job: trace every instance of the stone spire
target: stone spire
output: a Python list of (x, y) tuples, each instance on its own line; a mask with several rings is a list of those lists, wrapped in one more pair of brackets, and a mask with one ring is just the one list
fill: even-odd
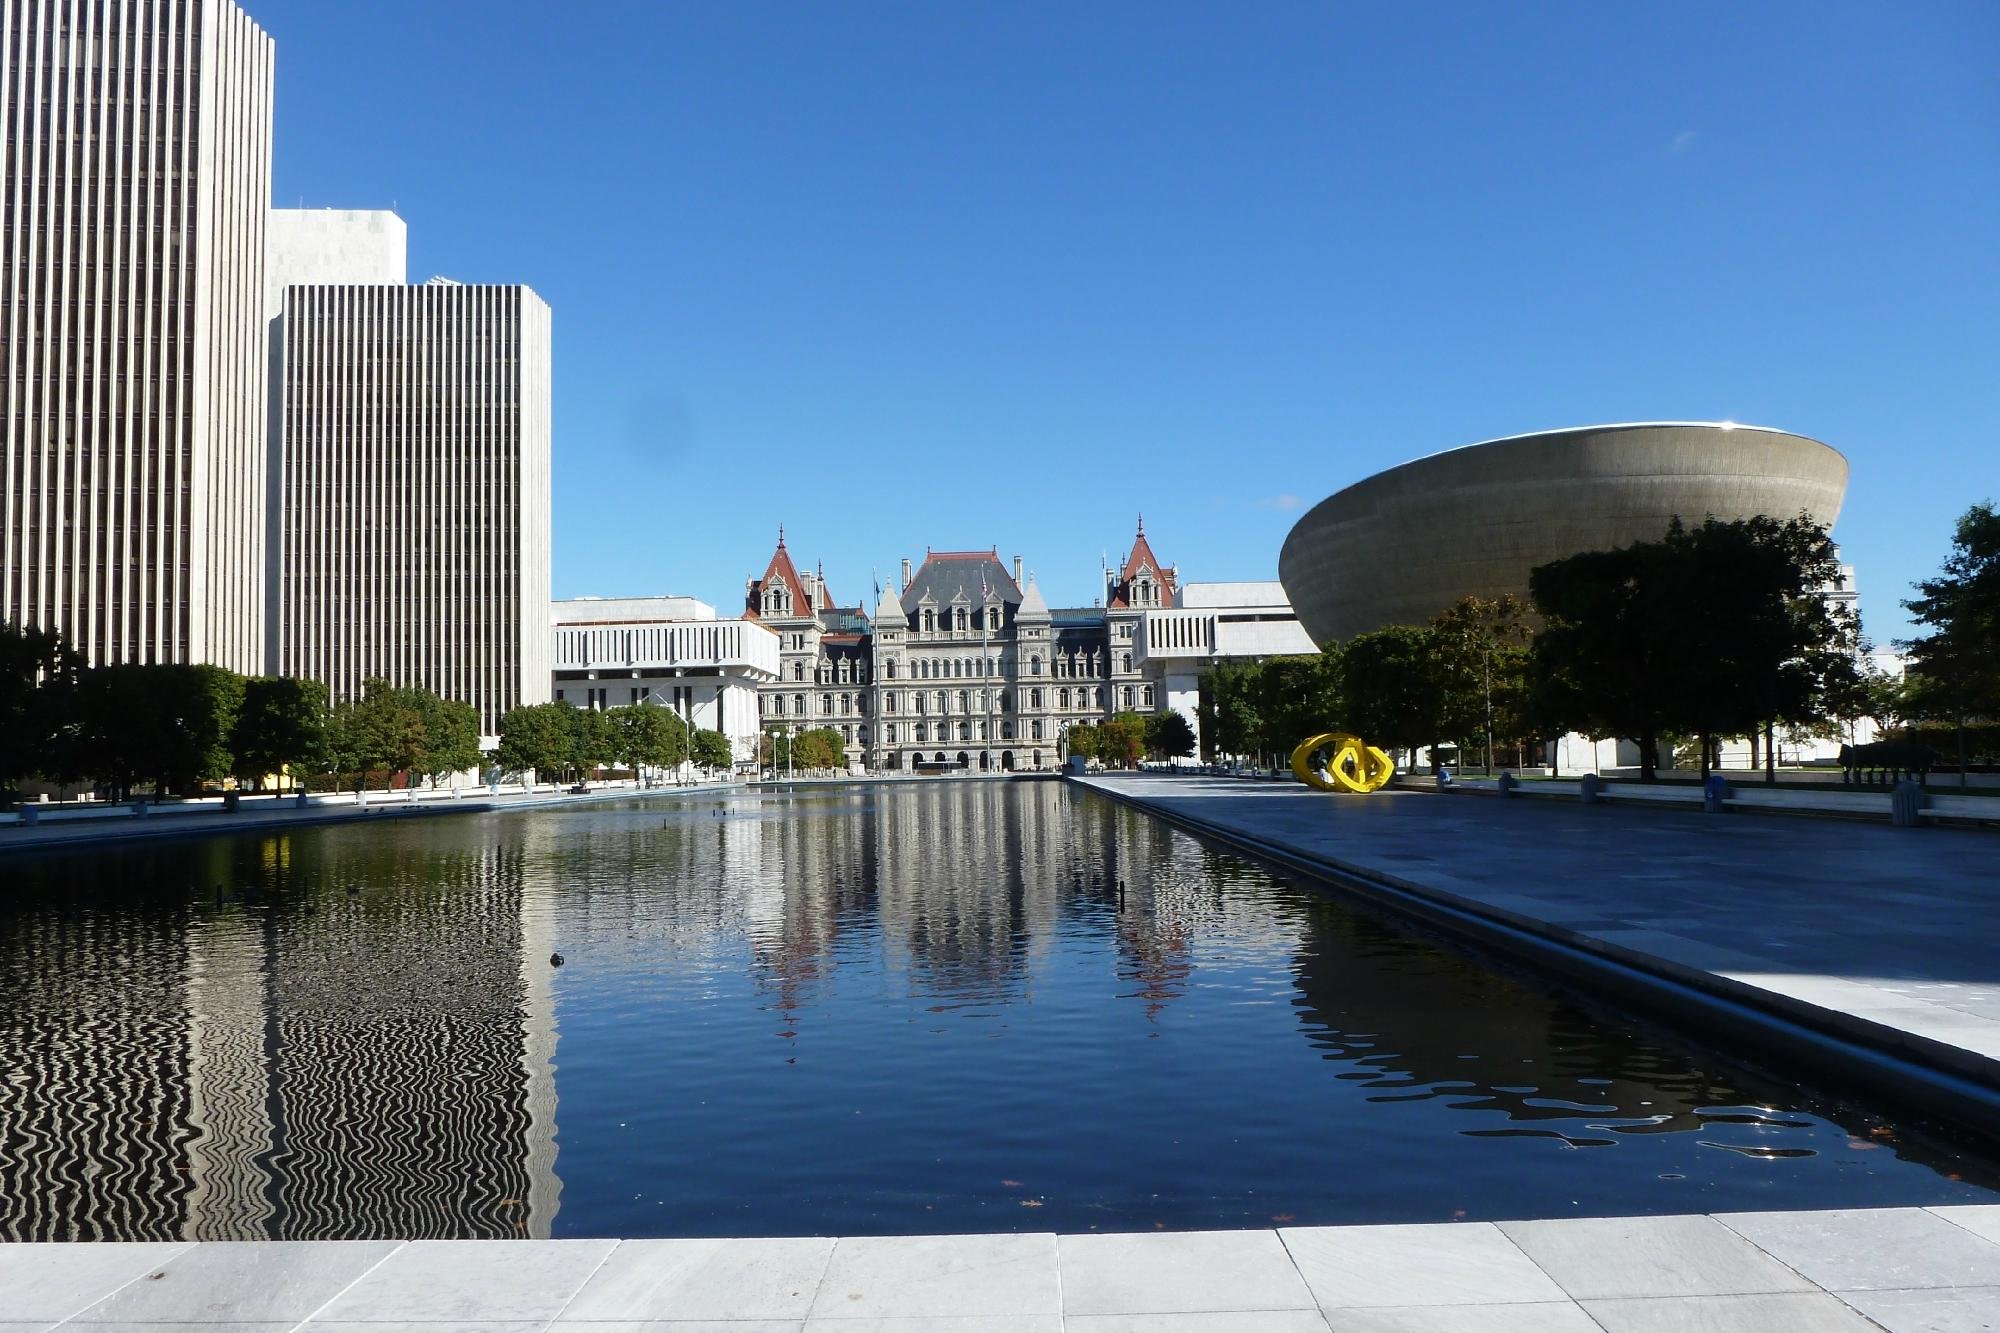
[(1023, 598), (1016, 611), (1016, 621), (1031, 620), (1046, 621), (1050, 619), (1049, 609), (1036, 581), (1031, 575), (1024, 591)]

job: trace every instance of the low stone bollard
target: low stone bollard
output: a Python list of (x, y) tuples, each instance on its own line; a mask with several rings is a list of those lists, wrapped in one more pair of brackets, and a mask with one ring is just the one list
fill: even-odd
[(297, 809), (303, 810), (308, 808), (308, 793), (304, 790), (300, 790), (296, 795), (294, 804)]
[(1604, 787), (1603, 779), (1598, 775), (1593, 773), (1582, 776), (1580, 784), (1580, 795), (1582, 803), (1595, 804), (1600, 802)]
[(240, 810), (240, 793), (236, 791), (230, 791), (224, 794), (223, 809), (224, 813), (234, 813)]
[(34, 826), (38, 824), (41, 812), (32, 806), (23, 806), (20, 811), (21, 823), (26, 826)]
[(149, 812), (147, 801), (141, 798), (135, 800), (132, 804), (132, 813), (134, 818), (146, 818)]
[(1517, 778), (1511, 772), (1503, 771), (1499, 776), (1497, 786), (1499, 794), (1503, 797), (1510, 797), (1515, 795), (1520, 784)]
[(1712, 774), (1705, 781), (1703, 792), (1703, 808), (1706, 813), (1727, 813), (1726, 801), (1733, 795), (1728, 781), (1719, 774)]
[(1922, 822), (1919, 812), (1928, 805), (1928, 793), (1919, 783), (1907, 778), (1898, 782), (1891, 793), (1892, 825), (1898, 827), (1919, 827)]

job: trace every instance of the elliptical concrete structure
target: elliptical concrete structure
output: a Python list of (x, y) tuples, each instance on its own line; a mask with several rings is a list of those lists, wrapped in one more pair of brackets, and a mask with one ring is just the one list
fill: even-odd
[(1324, 646), (1391, 624), (1419, 625), (1463, 597), (1527, 596), (1530, 573), (1536, 566), (1580, 551), (1612, 548), (1659, 537), (1676, 515), (1687, 521), (1805, 514), (1830, 528), (1839, 515), (1848, 476), (1846, 458), (1823, 442), (1774, 429), (1725, 423), (1640, 423), (1564, 429), (1486, 441), (1406, 463), (1341, 490), (1308, 511), (1288, 535), (1280, 556), (1280, 578), (1301, 623)]

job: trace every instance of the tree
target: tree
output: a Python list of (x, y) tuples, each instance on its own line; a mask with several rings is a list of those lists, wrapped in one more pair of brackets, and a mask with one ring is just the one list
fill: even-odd
[(1969, 508), (1955, 526), (1952, 550), (1937, 578), (1916, 584), (1917, 595), (1903, 604), (1929, 633), (1901, 644), (1909, 656), (1907, 704), (1914, 717), (1951, 723), (1956, 728), (1961, 784), (1966, 781), (1968, 722), (2000, 717), (2000, 514), (1990, 501)]
[(76, 671), (76, 657), (59, 631), (0, 625), (0, 739), (0, 800), (5, 800), (17, 781), (33, 774), (46, 774), (57, 765), (55, 748)]
[(254, 782), (261, 788), (265, 777), (290, 770), (295, 775), (322, 770), (329, 761), (329, 730), (326, 691), (319, 683), (287, 677), (252, 677), (245, 682), (243, 698), (234, 723), (231, 741), (233, 775), (241, 782)]
[(1586, 552), (1541, 566), (1531, 573), (1531, 593), (1547, 624), (1534, 640), (1534, 708), (1551, 726), (1638, 741), (1643, 778), (1654, 777), (1659, 741), (1673, 733), (1699, 737), (1705, 774), (1718, 738), (1765, 730), (1767, 755), (1776, 723), (1810, 727), (1836, 715), (1859, 685), (1857, 626), (1825, 596), (1839, 582), (1838, 562), (1826, 531), (1804, 515), (1784, 521), (1764, 516), (1726, 522), (1710, 517), (1694, 528), (1674, 519), (1662, 539), (1604, 552)]
[(1144, 752), (1146, 725), (1145, 718), (1138, 713), (1122, 712), (1097, 726), (1100, 738), (1099, 757), (1109, 767), (1134, 767)]
[(648, 702), (613, 709), (607, 714), (613, 729), (613, 757), (630, 768), (637, 778), (643, 767), (667, 768), (682, 763), (689, 755), (687, 726), (673, 711)]
[(561, 701), (531, 705), (522, 705), (508, 711), (501, 719), (498, 744), (494, 752), (494, 762), (504, 770), (518, 773), (535, 772), (552, 776), (571, 762), (573, 728), (570, 715), (576, 711), (569, 703)]
[(1144, 742), (1147, 753), (1156, 759), (1169, 759), (1194, 755), (1196, 745), (1196, 735), (1193, 727), (1184, 715), (1172, 709), (1146, 716), (1144, 723)]
[(1493, 750), (1499, 736), (1517, 739), (1526, 732), (1521, 708), (1529, 637), (1525, 607), (1509, 593), (1494, 600), (1468, 596), (1431, 619), (1429, 629), (1443, 696), (1440, 724), (1443, 733), (1460, 741), (1462, 753), (1465, 739), (1476, 735), (1483, 738), (1487, 771), (1493, 768)]
[(230, 740), (244, 691), (244, 678), (226, 669), (205, 665), (155, 664), (114, 664), (79, 672), (65, 728), (60, 766), (69, 775), (94, 777), (123, 800), (139, 781), (150, 781), (157, 793), (197, 791), (203, 782), (222, 780), (233, 768)]
[(775, 776), (793, 767), (793, 737), (791, 733), (781, 730), (761, 734), (759, 748), (760, 764)]
[(332, 710), (330, 726), (332, 754), (336, 770), (354, 775), (355, 791), (360, 792), (367, 772), (380, 770), (385, 773), (385, 791), (397, 772), (414, 773), (422, 771), (429, 740), (424, 714), (415, 692), (391, 687), (385, 679), (373, 678), (364, 681), (362, 697), (342, 702)]
[(1346, 729), (1371, 744), (1391, 752), (1435, 745), (1451, 733), (1452, 673), (1437, 647), (1438, 633), (1427, 627), (1391, 626), (1353, 637), (1344, 647), (1341, 662), (1342, 720)]
[(612, 762), (618, 747), (615, 726), (606, 710), (570, 708), (567, 719), (570, 727), (568, 762), (586, 775)]
[(708, 729), (698, 729), (693, 733), (692, 746), (692, 755), (695, 765), (710, 771), (731, 769), (734, 764), (734, 752), (729, 740), (722, 732)]
[(1204, 756), (1212, 760), (1222, 755), (1243, 755), (1259, 750), (1259, 729), (1261, 721), (1254, 707), (1253, 690), (1257, 667), (1250, 663), (1222, 661), (1200, 677), (1197, 709), (1200, 719)]
[(1076, 723), (1067, 728), (1063, 735), (1068, 756), (1083, 758), (1086, 762), (1101, 756), (1102, 736), (1098, 725), (1090, 723)]
[(827, 727), (804, 730), (794, 739), (793, 759), (796, 767), (809, 770), (825, 770), (845, 768), (845, 743), (839, 731)]
[(421, 752), (416, 761), (416, 770), (431, 779), (433, 787), (440, 778), (479, 767), (481, 763), (479, 715), (471, 705), (458, 700), (446, 700), (427, 690), (413, 689), (405, 692), (406, 703), (423, 719), (424, 740)]

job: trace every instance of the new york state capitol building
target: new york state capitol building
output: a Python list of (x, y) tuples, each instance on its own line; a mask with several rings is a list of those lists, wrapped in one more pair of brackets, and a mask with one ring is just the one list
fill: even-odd
[(1276, 582), (1187, 584), (1154, 554), (1141, 521), (1128, 555), (1104, 576), (1104, 594), (1097, 606), (1051, 608), (1018, 556), (1004, 565), (996, 551), (928, 551), (920, 564), (902, 561), (900, 584), (880, 589), (873, 607), (840, 604), (819, 566), (802, 574), (781, 533), (763, 575), (747, 579), (741, 619), (727, 620), (689, 598), (579, 599), (554, 602), (555, 698), (600, 709), (651, 701), (731, 738), (739, 762), (754, 762), (759, 735), (830, 727), (844, 738), (850, 767), (878, 771), (1036, 771), (1058, 766), (1067, 728), (1125, 712), (1180, 711), (1195, 724), (1198, 675), (1216, 660), (1314, 651)]

